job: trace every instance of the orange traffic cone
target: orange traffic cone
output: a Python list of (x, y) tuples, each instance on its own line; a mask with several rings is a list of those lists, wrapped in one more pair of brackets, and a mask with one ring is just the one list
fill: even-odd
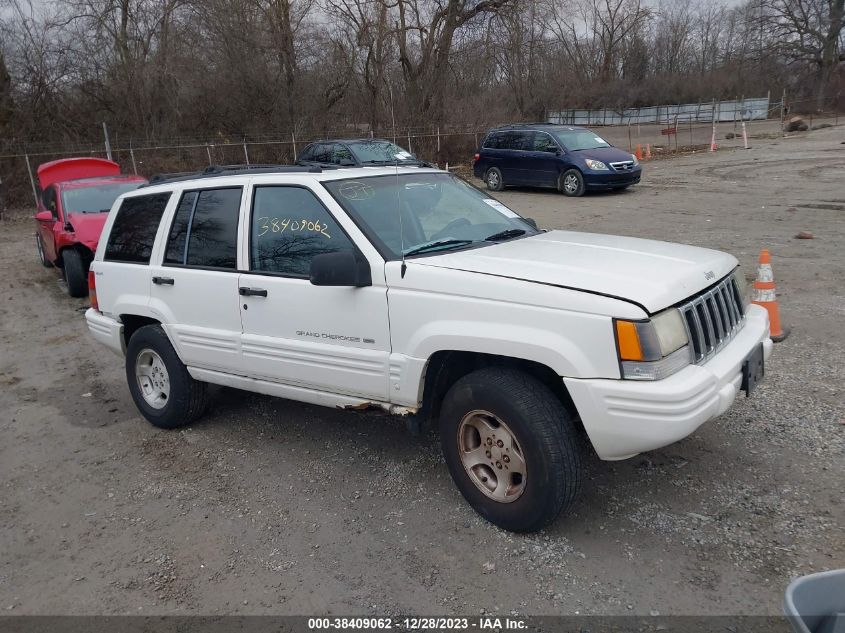
[(643, 156), (641, 144), (637, 144), (636, 146), (635, 155), (637, 159), (638, 160), (642, 160)]
[(754, 289), (752, 302), (765, 308), (769, 312), (770, 330), (770, 337), (775, 342), (781, 342), (789, 335), (789, 329), (782, 327), (779, 314), (779, 308), (776, 298), (775, 286), (771, 264), (771, 257), (767, 248), (760, 251), (757, 278), (752, 285)]
[(651, 143), (647, 144), (646, 145), (645, 159), (647, 160), (651, 159), (651, 151), (650, 144)]

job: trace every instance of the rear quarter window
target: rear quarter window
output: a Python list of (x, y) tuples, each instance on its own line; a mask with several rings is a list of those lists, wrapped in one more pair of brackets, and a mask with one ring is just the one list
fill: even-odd
[(111, 229), (104, 256), (105, 261), (145, 264), (149, 263), (158, 227), (171, 195), (171, 192), (125, 198), (116, 213)]

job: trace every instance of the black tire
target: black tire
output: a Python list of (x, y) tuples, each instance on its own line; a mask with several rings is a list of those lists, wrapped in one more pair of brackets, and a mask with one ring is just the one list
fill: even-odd
[(43, 245), (43, 240), (40, 234), (36, 233), (36, 245), (38, 257), (40, 262), (42, 266), (48, 268), (52, 267), (52, 263), (48, 260), (47, 260)]
[(88, 296), (87, 267), (78, 251), (71, 249), (67, 249), (62, 252), (63, 268), (63, 275), (66, 282), (68, 294), (72, 297), (78, 298)]
[[(458, 380), (447, 393), (442, 405), (439, 422), (442, 449), (453, 480), (468, 503), (485, 519), (507, 530), (522, 532), (535, 531), (550, 523), (569, 507), (579, 494), (584, 476), (584, 459), (583, 440), (571, 415), (551, 390), (529, 374), (515, 369), (491, 367), (475, 371)], [(483, 492), (461, 461), (462, 448), (460, 430), (464, 420), (480, 411), (490, 413), (501, 422), (505, 423), (516, 440), (525, 465), (524, 487), (518, 497), (508, 502), (495, 500)], [(491, 460), (490, 472), (496, 473)]]
[[(138, 329), (131, 337), (127, 347), (126, 360), (126, 376), (130, 392), (137, 407), (144, 417), (154, 426), (165, 429), (174, 429), (191, 423), (199, 418), (206, 410), (208, 399), (207, 384), (193, 379), (181, 361), (161, 326), (149, 325)], [(136, 373), (136, 365), (141, 354), (151, 350), (158, 355), (166, 368), (169, 385), (169, 397), (161, 408), (152, 407), (144, 398)]]
[(494, 167), (487, 170), (484, 178), (487, 189), (493, 191), (502, 191), (505, 187), (501, 171), (498, 168)]
[(572, 168), (560, 174), (558, 181), (558, 190), (568, 197), (578, 197), (583, 195), (586, 189), (583, 176), (578, 169)]

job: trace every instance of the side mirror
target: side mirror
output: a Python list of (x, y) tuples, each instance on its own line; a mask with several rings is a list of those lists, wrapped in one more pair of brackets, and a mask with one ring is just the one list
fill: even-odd
[(532, 218), (523, 217), (522, 219), (526, 222), (533, 228), (538, 231), (538, 226), (536, 220)]
[(373, 285), (369, 263), (362, 255), (348, 251), (332, 253), (327, 253), (316, 255), (311, 262), (309, 275), (311, 284), (318, 286), (337, 286), (360, 287)]
[(43, 222), (52, 222), (57, 218), (53, 215), (51, 211), (40, 211), (34, 215), (36, 221)]

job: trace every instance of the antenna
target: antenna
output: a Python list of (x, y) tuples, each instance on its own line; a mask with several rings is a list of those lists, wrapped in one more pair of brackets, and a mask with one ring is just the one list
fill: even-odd
[[(401, 278), (404, 278), (407, 268), (405, 258), (404, 240), (403, 219), (402, 209), (401, 190), (399, 183), (398, 158), (394, 155), (394, 162), (396, 183), (397, 199), (397, 210), (399, 219), (400, 237), (400, 249), (402, 258), (401, 271)], [(390, 100), (391, 118), (392, 122), (393, 134), (394, 140), (396, 137), (396, 128), (393, 93), (392, 88), (392, 83), (388, 80), (388, 85)]]

